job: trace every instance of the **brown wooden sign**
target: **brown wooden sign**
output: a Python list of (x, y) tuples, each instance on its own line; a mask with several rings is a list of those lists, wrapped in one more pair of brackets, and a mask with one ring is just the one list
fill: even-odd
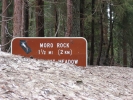
[(37, 37), (31, 38), (22, 37), (18, 37), (13, 39), (11, 45), (12, 49), (11, 50), (12, 54), (19, 55), (27, 57), (31, 57), (35, 58), (48, 60), (61, 62), (62, 63), (67, 63), (74, 64), (78, 66), (87, 66), (87, 43), (86, 39), (80, 37), (78, 38), (70, 37), (60, 38), (62, 37), (52, 38), (44, 38), (46, 37), (41, 38)]

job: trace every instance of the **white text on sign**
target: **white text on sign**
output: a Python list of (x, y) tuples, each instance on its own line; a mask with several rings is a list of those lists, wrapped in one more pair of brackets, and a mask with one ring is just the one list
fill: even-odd
[[(53, 48), (54, 46), (54, 44), (52, 43), (40, 43), (40, 48)], [(70, 48), (69, 43), (57, 43), (56, 46), (58, 48), (69, 48), (69, 46)]]

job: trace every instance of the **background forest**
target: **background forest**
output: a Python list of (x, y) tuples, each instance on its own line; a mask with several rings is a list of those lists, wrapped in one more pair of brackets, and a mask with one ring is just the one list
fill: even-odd
[(0, 26), (1, 32), (0, 30), (1, 37), (0, 35), (1, 43), (1, 50), (6, 52), (10, 51), (10, 43), (12, 38), (20, 36), (23, 37), (83, 37), (87, 39), (88, 45), (88, 65), (106, 65), (111, 66), (113, 65), (118, 66), (133, 67), (133, 39), (133, 1), (131, 0), (0, 0)]

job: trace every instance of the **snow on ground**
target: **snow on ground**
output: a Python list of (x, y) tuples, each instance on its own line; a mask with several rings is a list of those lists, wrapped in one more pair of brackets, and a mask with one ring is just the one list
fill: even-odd
[(109, 66), (102, 67), (104, 66), (89, 67), (89, 66), (85, 68), (81, 67), (77, 67), (73, 65), (47, 61), (34, 59), (30, 59), (19, 56), (17, 56), (2, 52), (0, 52), (0, 100), (133, 100), (133, 69), (129, 68)]

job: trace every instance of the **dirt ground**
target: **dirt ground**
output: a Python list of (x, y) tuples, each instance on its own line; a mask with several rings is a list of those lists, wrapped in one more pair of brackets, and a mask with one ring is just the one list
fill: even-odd
[(30, 59), (1, 52), (0, 53), (0, 100), (133, 100), (133, 69), (129, 68), (112, 66), (98, 66), (92, 67), (88, 66), (84, 68), (75, 66), (76, 65), (65, 64), (54, 62), (46, 61), (42, 60)]

